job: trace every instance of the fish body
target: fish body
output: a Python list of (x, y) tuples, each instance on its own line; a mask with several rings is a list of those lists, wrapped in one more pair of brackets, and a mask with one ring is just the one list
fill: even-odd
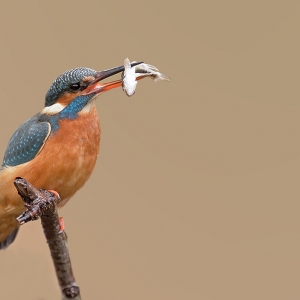
[(125, 70), (122, 74), (122, 85), (123, 89), (127, 95), (128, 96), (132, 96), (135, 92), (135, 91), (137, 84), (137, 80), (139, 80), (146, 77), (150, 77), (151, 78), (156, 82), (165, 80), (166, 81), (170, 81), (170, 79), (167, 75), (160, 73), (158, 69), (155, 66), (143, 63), (137, 65), (132, 67), (128, 58), (127, 57), (124, 61), (124, 66)]
[(124, 67), (125, 69), (123, 73), (122, 74), (122, 86), (127, 96), (132, 96), (135, 92), (135, 91), (137, 84), (136, 78), (137, 78), (135, 71), (135, 67), (131, 67), (130, 61), (127, 57), (124, 61)]

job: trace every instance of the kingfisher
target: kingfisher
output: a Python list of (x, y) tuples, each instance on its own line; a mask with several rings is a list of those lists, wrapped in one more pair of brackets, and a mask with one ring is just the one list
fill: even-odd
[[(94, 100), (102, 93), (122, 85), (122, 80), (117, 80), (101, 84), (102, 80), (125, 70), (122, 66), (102, 71), (96, 71), (92, 69), (83, 67), (73, 69), (66, 72), (55, 79), (45, 96), (45, 105), (42, 111), (20, 125), (9, 141), (0, 170), (0, 249), (5, 249), (14, 241), (20, 226), (16, 219), (25, 209), (23, 201), (15, 188), (13, 182), (16, 177), (22, 177), (38, 188), (56, 191), (60, 195), (61, 201), (58, 206), (63, 207), (73, 195), (83, 186), (90, 176), (94, 168), (100, 148), (100, 137), (101, 131), (99, 119)], [(131, 66), (141, 64), (141, 62), (134, 62)]]

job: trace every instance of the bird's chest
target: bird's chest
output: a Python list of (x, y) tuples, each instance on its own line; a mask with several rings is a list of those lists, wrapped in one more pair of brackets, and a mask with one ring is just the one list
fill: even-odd
[[(70, 197), (79, 189), (83, 186), (91, 174), (95, 165), (99, 151), (101, 130), (97, 112), (95, 107), (87, 113), (81, 113), (77, 118), (72, 120), (68, 119), (62, 119), (58, 121), (59, 129), (54, 132), (50, 135), (41, 152), (34, 160), (34, 165), (31, 171), (32, 175), (38, 174), (39, 178), (35, 178), (34, 182), (38, 182), (38, 186), (48, 189), (56, 190), (60, 195), (62, 199), (66, 199)], [(44, 170), (42, 175), (38, 170)]]
[(81, 174), (84, 176), (91, 172), (96, 162), (99, 150), (100, 142), (100, 126), (97, 113), (95, 108), (94, 112), (87, 114), (83, 114), (74, 120), (62, 119), (59, 123), (60, 129), (49, 138), (49, 145), (53, 144), (56, 149), (57, 158), (65, 173), (69, 173), (76, 178), (75, 172), (78, 172), (77, 177)]

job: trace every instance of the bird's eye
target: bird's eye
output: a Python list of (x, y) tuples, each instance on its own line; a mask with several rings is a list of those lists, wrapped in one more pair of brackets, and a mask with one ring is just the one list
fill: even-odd
[(69, 86), (72, 91), (76, 91), (80, 89), (80, 83), (75, 83), (73, 84), (72, 84)]

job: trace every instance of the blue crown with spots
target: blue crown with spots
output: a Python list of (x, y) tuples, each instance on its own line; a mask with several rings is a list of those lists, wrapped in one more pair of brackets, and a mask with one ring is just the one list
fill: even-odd
[(45, 106), (50, 106), (54, 104), (60, 95), (69, 90), (69, 86), (76, 83), (80, 82), (84, 77), (89, 76), (94, 76), (94, 78), (97, 74), (98, 73), (94, 70), (89, 68), (80, 67), (78, 68), (72, 69), (67, 71), (58, 77), (54, 80), (51, 86), (46, 94), (45, 101)]

